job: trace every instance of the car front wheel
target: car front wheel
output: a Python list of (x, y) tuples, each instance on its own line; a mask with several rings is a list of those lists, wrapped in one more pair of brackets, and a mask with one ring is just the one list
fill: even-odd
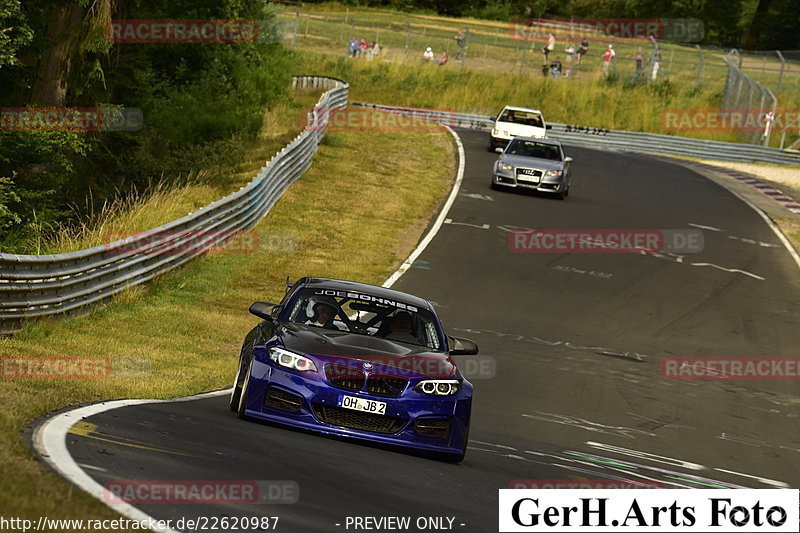
[(242, 370), (242, 359), (240, 358), (237, 371), (233, 384), (229, 404), (230, 411), (237, 412), (239, 408), (240, 399), (241, 395), (241, 388), (238, 384), (239, 380)]
[(246, 368), (244, 380), (239, 397), (238, 407), (237, 410), (239, 418), (246, 419), (247, 417), (245, 413), (246, 409), (252, 368), (252, 362), (248, 363)]

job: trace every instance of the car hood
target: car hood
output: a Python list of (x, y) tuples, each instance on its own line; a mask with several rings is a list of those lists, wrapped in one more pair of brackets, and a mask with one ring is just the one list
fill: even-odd
[(383, 338), (340, 331), (327, 330), (312, 326), (293, 323), (285, 323), (276, 328), (275, 332), (286, 349), (299, 353), (312, 355), (328, 363), (332, 363), (362, 367), (365, 362), (372, 363), (377, 371), (387, 371), (410, 376), (421, 376), (442, 379), (455, 377), (458, 372), (449, 355), (442, 352), (434, 352), (425, 347), (391, 341)]
[(563, 170), (564, 166), (564, 162), (547, 159), (534, 158), (530, 157), (506, 154), (503, 154), (499, 159), (500, 161), (514, 166), (547, 170)]

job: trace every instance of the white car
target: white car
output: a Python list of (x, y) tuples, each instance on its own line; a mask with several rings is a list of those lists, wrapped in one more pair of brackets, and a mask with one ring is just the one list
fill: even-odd
[(545, 138), (547, 127), (540, 111), (534, 109), (510, 106), (506, 106), (498, 115), (491, 131), (489, 150), (494, 152), (498, 147), (504, 148), (513, 137)]

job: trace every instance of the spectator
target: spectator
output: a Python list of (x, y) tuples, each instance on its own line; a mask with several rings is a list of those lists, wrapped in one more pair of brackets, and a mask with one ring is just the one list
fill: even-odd
[(616, 54), (613, 49), (613, 45), (609, 44), (605, 52), (602, 57), (603, 59), (603, 75), (607, 78), (609, 74), (609, 68)]
[(565, 68), (564, 73), (565, 77), (570, 77), (571, 68), (573, 63), (576, 50), (572, 45), (568, 43), (565, 51), (566, 55), (565, 64)]
[(377, 41), (375, 41), (371, 43), (371, 45), (368, 58), (371, 60), (376, 56), (379, 56), (381, 51), (381, 47)]
[(361, 39), (360, 44), (359, 42), (358, 55), (360, 57), (365, 57), (369, 50), (369, 44), (365, 39)]
[(439, 57), (434, 59), (434, 63), (435, 62), (440, 66), (441, 66), (447, 63), (448, 59), (448, 55), (446, 51), (444, 51)]
[(580, 65), (582, 60), (582, 56), (588, 52), (589, 45), (588, 40), (584, 37), (581, 42), (579, 48), (576, 53), (577, 55), (577, 65)]
[(433, 61), (434, 59), (434, 54), (431, 47), (427, 47), (425, 52), (423, 53), (423, 57), (424, 61)]
[(632, 58), (634, 59), (636, 67), (635, 75), (633, 79), (635, 82), (640, 78), (643, 72), (643, 66), (644, 56), (643, 51), (641, 46), (638, 46), (636, 52)]
[(465, 32), (466, 28), (458, 31), (454, 38), (457, 44), (457, 51), (455, 57), (456, 60), (460, 60), (463, 52), (466, 40)]
[(348, 53), (351, 57), (355, 57), (359, 44), (358, 40), (354, 38), (350, 42), (348, 46)]
[[(554, 51), (556, 41), (553, 33), (551, 32), (549, 36), (548, 40), (541, 50), (543, 55), (542, 64), (545, 68), (547, 65), (548, 57), (550, 52)], [(546, 75), (546, 68), (542, 70)]]
[(562, 64), (560, 60), (560, 57), (556, 56), (555, 60), (550, 63), (550, 74), (553, 79), (557, 79), (561, 73), (562, 69)]

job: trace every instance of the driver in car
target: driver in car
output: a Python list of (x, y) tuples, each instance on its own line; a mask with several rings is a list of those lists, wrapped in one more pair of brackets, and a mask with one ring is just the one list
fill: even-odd
[(338, 330), (338, 328), (332, 323), (336, 315), (336, 309), (331, 305), (325, 302), (319, 302), (314, 304), (312, 308), (314, 312), (314, 314), (309, 324), (315, 326), (327, 329), (333, 329)]

